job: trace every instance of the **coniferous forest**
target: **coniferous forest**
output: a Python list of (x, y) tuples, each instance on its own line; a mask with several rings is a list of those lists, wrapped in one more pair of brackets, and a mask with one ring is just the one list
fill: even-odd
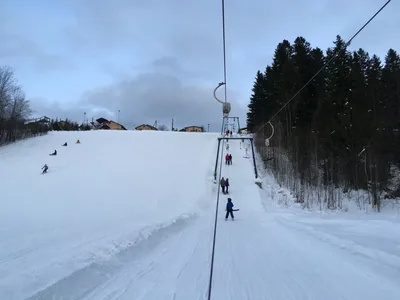
[[(379, 212), (381, 199), (400, 196), (400, 190), (394, 180), (400, 165), (400, 58), (394, 49), (389, 49), (386, 56), (382, 59), (361, 49), (351, 52), (342, 38), (337, 36), (332, 47), (324, 51), (318, 47), (314, 48), (302, 37), (297, 37), (293, 43), (284, 40), (276, 46), (272, 64), (267, 66), (264, 71), (258, 71), (254, 83), (247, 116), (247, 129), (254, 134), (256, 148), (264, 159), (265, 168), (273, 173), (279, 184), (290, 189), (297, 201), (307, 207), (315, 205), (332, 209), (341, 209), (343, 197), (337, 195), (357, 191), (368, 191), (368, 203)], [(285, 103), (295, 95), (330, 58), (335, 57), (284, 109), (277, 113)], [(271, 127), (263, 125), (271, 118), (275, 133), (267, 148), (264, 141), (271, 135)]]

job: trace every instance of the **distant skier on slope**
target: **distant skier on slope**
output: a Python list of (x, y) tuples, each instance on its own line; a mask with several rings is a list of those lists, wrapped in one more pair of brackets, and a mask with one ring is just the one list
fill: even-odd
[(225, 189), (224, 194), (228, 194), (229, 192), (228, 193), (229, 187), (230, 185), (229, 180), (227, 177), (225, 180)]
[(225, 157), (225, 164), (229, 164), (229, 154), (227, 153)]
[(57, 155), (57, 150), (53, 150), (55, 151), (52, 153), (48, 155), (53, 156)]
[(67, 146), (67, 142), (66, 142), (61, 146)]
[(223, 194), (225, 194), (225, 180), (223, 176), (220, 181), (220, 185), (222, 189)]
[(232, 220), (234, 220), (233, 210), (234, 204), (233, 205), (232, 200), (233, 199), (229, 198), (226, 200), (228, 201), (226, 205), (226, 213), (225, 220), (227, 220), (229, 215), (231, 216)]
[(42, 174), (47, 173), (48, 167), (46, 163), (42, 168), (43, 171)]
[(229, 164), (232, 165), (232, 156), (233, 155), (229, 154)]

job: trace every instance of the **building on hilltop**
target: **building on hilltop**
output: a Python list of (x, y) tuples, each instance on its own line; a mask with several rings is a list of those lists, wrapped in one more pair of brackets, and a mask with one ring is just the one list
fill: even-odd
[(106, 118), (100, 118), (96, 119), (96, 122), (91, 122), (91, 123), (96, 129), (109, 130), (127, 130), (123, 125), (114, 121), (105, 119)]
[(24, 123), (25, 125), (34, 123), (49, 124), (51, 122), (50, 118), (49, 118), (45, 116), (37, 118), (28, 120), (27, 119)]
[(198, 126), (192, 125), (193, 126), (188, 126), (180, 130), (180, 132), (204, 132), (204, 128), (202, 126)]
[(243, 128), (239, 129), (239, 134), (248, 134), (248, 132), (247, 128)]
[(135, 130), (151, 130), (155, 131), (159, 130), (155, 127), (151, 125), (146, 124), (142, 124), (140, 125), (136, 127), (135, 126)]

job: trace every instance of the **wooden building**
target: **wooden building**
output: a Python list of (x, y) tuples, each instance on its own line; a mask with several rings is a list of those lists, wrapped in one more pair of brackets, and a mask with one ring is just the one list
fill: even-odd
[(157, 128), (153, 126), (146, 124), (142, 124), (140, 125), (136, 127), (135, 126), (135, 130), (150, 130), (157, 131)]

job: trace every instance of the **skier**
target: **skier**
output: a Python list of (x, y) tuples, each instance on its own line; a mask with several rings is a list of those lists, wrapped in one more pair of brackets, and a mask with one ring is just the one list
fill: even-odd
[(232, 156), (233, 155), (229, 154), (229, 163), (231, 166), (232, 162)]
[(225, 163), (228, 164), (229, 164), (229, 154), (227, 153), (225, 157)]
[(223, 176), (220, 181), (220, 185), (222, 189), (223, 194), (225, 194), (225, 180)]
[(67, 146), (67, 142), (66, 142), (61, 146)]
[(78, 139), (76, 142), (76, 144), (80, 144), (80, 140)]
[(50, 156), (54, 156), (57, 155), (57, 150), (53, 150), (55, 151), (51, 154), (50, 155)]
[(230, 185), (229, 180), (227, 177), (225, 180), (225, 193), (223, 194), (228, 194), (229, 193), (228, 190)]
[(48, 167), (46, 163), (42, 168), (43, 171), (42, 174), (47, 173)]
[(232, 202), (232, 199), (230, 198), (227, 199), (228, 201), (226, 205), (226, 213), (225, 220), (227, 220), (229, 215), (231, 216), (232, 220), (234, 220), (233, 210), (233, 206), (234, 206)]

